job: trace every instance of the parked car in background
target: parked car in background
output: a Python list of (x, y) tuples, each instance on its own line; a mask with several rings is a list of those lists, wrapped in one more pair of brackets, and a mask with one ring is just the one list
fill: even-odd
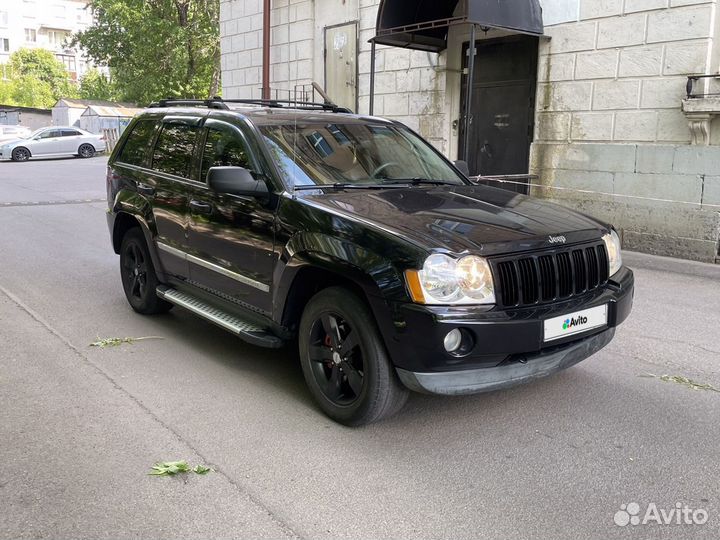
[(0, 143), (0, 159), (10, 159), (14, 161), (26, 161), (31, 158), (38, 157), (54, 157), (71, 155), (86, 158), (93, 157), (96, 153), (105, 151), (106, 145), (104, 138), (75, 127), (53, 126), (36, 130), (25, 137), (20, 137)]
[(30, 129), (22, 126), (12, 125), (0, 125), (0, 142), (19, 138), (23, 138), (28, 137), (31, 133)]

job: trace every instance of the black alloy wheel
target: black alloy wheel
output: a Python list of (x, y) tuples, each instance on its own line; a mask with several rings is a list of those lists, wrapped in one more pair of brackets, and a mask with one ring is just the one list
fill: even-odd
[(336, 313), (324, 313), (312, 324), (310, 339), (311, 346), (309, 353), (313, 374), (323, 394), (333, 403), (343, 406), (352, 404), (360, 397), (364, 382), (364, 373), (363, 352), (358, 339), (358, 334), (346, 320)]
[(303, 312), (298, 332), (298, 342), (301, 365), (308, 388), (320, 408), (333, 420), (348, 426), (360, 426), (381, 420), (398, 412), (406, 402), (409, 392), (401, 383), (386, 349), (370, 307), (362, 298), (347, 288), (335, 286), (321, 290), (310, 299)]
[(20, 162), (28, 161), (31, 155), (28, 149), (24, 147), (16, 147), (12, 152), (11, 156), (13, 161)]
[(94, 156), (96, 151), (94, 147), (90, 144), (85, 143), (80, 146), (78, 150), (78, 155), (83, 158), (90, 158)]
[(127, 300), (135, 311), (144, 314), (152, 314), (165, 312), (172, 308), (171, 304), (159, 298), (156, 293), (159, 282), (141, 229), (137, 227), (129, 230), (123, 238), (120, 255), (120, 264), (122, 284)]

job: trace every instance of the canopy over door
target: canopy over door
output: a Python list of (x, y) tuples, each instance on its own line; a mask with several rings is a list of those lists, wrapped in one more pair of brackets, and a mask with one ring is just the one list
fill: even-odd
[(474, 24), (483, 27), (506, 29), (515, 32), (536, 35), (543, 35), (542, 11), (538, 0), (382, 0), (378, 12), (375, 42), (384, 45), (439, 52), (447, 48), (447, 28), (452, 25), (466, 23)]

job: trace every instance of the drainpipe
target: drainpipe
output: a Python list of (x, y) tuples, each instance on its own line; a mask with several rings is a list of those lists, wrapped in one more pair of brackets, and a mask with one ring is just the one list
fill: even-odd
[(263, 57), (262, 80), (262, 99), (271, 99), (270, 78), (270, 44), (271, 20), (270, 16), (271, 4), (271, 0), (263, 0)]

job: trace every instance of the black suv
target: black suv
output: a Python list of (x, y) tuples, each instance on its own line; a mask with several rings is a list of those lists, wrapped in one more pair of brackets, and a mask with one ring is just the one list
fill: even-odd
[(401, 409), (410, 390), (449, 395), (487, 391), (526, 382), (574, 365), (606, 346), (632, 309), (634, 274), (621, 264), (620, 241), (612, 227), (565, 208), (513, 192), (475, 184), (412, 130), (397, 122), (351, 114), (334, 106), (212, 100), (204, 101), (162, 101), (132, 120), (110, 157), (107, 174), (108, 222), (115, 252), (119, 254), (123, 289), (134, 311), (145, 314), (161, 313), (176, 304), (230, 331), (254, 346), (278, 347), (296, 338), (304, 376), (311, 392), (324, 412), (337, 421), (352, 426), (376, 421)]

